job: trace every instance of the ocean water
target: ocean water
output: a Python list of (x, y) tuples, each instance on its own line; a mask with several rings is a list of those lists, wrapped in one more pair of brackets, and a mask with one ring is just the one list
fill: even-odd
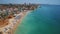
[(17, 29), (16, 28), (15, 34), (60, 34), (60, 5), (41, 5), (41, 7), (40, 7), (35, 10), (34, 10), (26, 15), (22, 21), (21, 24), (20, 23)]

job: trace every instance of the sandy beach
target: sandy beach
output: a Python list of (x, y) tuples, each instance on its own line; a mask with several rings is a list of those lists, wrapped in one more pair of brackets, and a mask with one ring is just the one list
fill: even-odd
[(2, 34), (14, 34), (14, 33), (16, 30), (18, 26), (21, 22), (25, 15), (26, 15), (30, 12), (32, 11), (26, 10), (21, 12), (20, 13), (15, 15), (16, 16), (8, 20), (8, 22), (9, 20), (8, 25), (4, 26), (5, 27), (0, 28), (0, 31), (4, 33)]
[[(25, 15), (31, 11), (24, 11), (20, 13), (20, 17), (15, 24), (15, 26), (14, 24), (12, 29), (7, 32), (10, 32), (11, 34), (15, 34), (14, 33), (16, 30), (18, 26), (21, 22)], [(14, 19), (13, 17), (11, 21), (15, 20)]]
[(21, 22), (25, 16), (26, 14), (27, 16), (27, 12), (28, 13), (35, 9), (35, 7), (36, 9), (38, 5), (36, 4), (25, 4), (27, 5), (23, 4), (2, 4), (0, 7), (0, 24), (1, 22), (0, 27), (0, 33), (7, 34), (14, 34), (14, 33), (18, 27), (18, 26)]

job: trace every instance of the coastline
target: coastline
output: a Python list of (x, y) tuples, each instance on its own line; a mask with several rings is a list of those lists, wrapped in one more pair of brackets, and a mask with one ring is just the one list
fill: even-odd
[(30, 11), (26, 11), (28, 10), (21, 12), (22, 15), (21, 16), (18, 20), (16, 24), (14, 26), (12, 30), (13, 30), (12, 32), (10, 29), (9, 33), (11, 31), (11, 34), (14, 34), (18, 26), (21, 22), (24, 17), (29, 13), (30, 13)]
[[(0, 26), (0, 33), (3, 33), (3, 34), (14, 34), (15, 30), (17, 29), (18, 26), (21, 22), (23, 18), (26, 16), (27, 14), (30, 13), (31, 11), (34, 10), (35, 8), (37, 8), (38, 5), (40, 4), (0, 4), (1, 6), (0, 6), (0, 12), (2, 13), (0, 14), (0, 19), (1, 21), (0, 21), (1, 24), (0, 24), (1, 26)], [(8, 20), (5, 20), (8, 19)], [(2, 20), (2, 19), (4, 19)], [(4, 21), (3, 21), (4, 20)], [(2, 23), (3, 22), (3, 23)]]

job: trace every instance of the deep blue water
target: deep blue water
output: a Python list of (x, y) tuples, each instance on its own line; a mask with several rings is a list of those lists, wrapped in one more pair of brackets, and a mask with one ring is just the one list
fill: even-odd
[(60, 34), (60, 5), (42, 5), (40, 6), (42, 7), (38, 8), (25, 16), (21, 23), (21, 25), (20, 23), (15, 33), (16, 34)]

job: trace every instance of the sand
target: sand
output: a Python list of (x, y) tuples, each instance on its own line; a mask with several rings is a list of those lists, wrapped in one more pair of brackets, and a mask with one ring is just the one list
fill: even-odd
[(13, 30), (9, 30), (10, 33), (13, 34), (14, 34), (14, 33), (16, 30), (18, 26), (21, 22), (25, 15), (31, 11), (24, 11), (20, 13), (21, 15), (21, 16), (17, 21), (17, 22), (12, 29)]
[[(16, 17), (14, 17), (8, 20), (8, 25), (4, 26), (5, 27), (0, 28), (0, 31), (4, 33), (2, 34), (9, 34), (7, 33), (11, 34), (15, 34), (14, 33), (16, 30), (18, 26), (21, 22), (25, 15), (27, 15), (27, 13), (32, 12), (30, 10), (27, 10), (23, 11), (16, 15)], [(17, 16), (18, 16), (20, 17), (16, 19)], [(14, 21), (14, 22), (13, 23), (13, 21)], [(16, 22), (15, 23), (15, 21), (16, 21)]]

